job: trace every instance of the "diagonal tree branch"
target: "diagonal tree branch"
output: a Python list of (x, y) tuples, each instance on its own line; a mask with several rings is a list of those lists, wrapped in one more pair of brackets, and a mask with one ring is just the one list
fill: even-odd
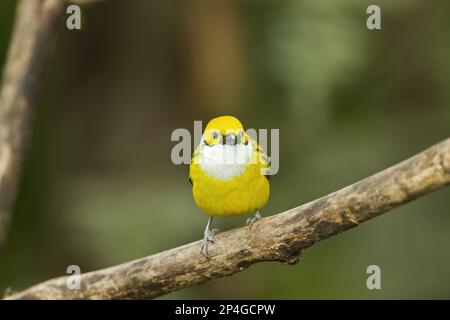
[(131, 262), (81, 275), (81, 290), (70, 290), (66, 285), (67, 277), (55, 278), (8, 297), (10, 299), (136, 299), (153, 298), (192, 285), (203, 283), (215, 278), (231, 275), (243, 270), (256, 263), (266, 261), (278, 261), (288, 264), (298, 263), (301, 252), (315, 243), (352, 228), (361, 223), (446, 185), (450, 183), (450, 137), (413, 157), (345, 188), (311, 202), (276, 215), (264, 218), (255, 223), (252, 227), (244, 227), (217, 234), (209, 250), (210, 260), (199, 254), (200, 242), (195, 242)]
[(66, 6), (70, 4), (87, 4), (94, 3), (101, 0), (22, 0), (18, 2), (13, 33), (3, 73), (2, 86), (0, 90), (0, 249), (6, 245), (8, 230), (15, 201), (21, 171), (31, 130), (33, 113), (36, 103), (39, 86), (42, 80), (46, 61), (59, 29), (58, 24), (61, 20)]
[(19, 178), (31, 125), (31, 120), (37, 97), (38, 88), (42, 78), (45, 62), (48, 56), (49, 49), (55, 38), (57, 29), (55, 26), (63, 12), (64, 1), (58, 0), (21, 0), (18, 4), (13, 34), (3, 74), (3, 81), (0, 93), (0, 249), (6, 245), (7, 233), (18, 187)]

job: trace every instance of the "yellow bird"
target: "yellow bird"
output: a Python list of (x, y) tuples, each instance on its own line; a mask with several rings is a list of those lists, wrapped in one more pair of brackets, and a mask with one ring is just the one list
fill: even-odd
[(196, 203), (209, 217), (201, 247), (201, 254), (207, 256), (208, 241), (211, 241), (218, 229), (210, 230), (213, 217), (221, 217), (234, 216), (254, 213), (254, 217), (247, 219), (247, 224), (252, 224), (260, 218), (259, 210), (268, 202), (270, 188), (268, 175), (270, 163), (258, 143), (245, 132), (242, 123), (236, 118), (232, 116), (221, 116), (211, 120), (206, 127), (199, 144), (193, 154), (190, 166), (189, 179), (193, 187), (193, 196)]

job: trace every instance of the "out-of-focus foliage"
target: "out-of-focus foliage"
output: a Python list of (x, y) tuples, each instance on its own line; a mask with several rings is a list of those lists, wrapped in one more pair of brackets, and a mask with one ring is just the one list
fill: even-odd
[[(170, 160), (170, 133), (181, 126), (193, 130), (193, 120), (207, 120), (219, 114), (234, 114), (251, 128), (280, 128), (280, 173), (271, 179), (272, 190), (270, 204), (262, 211), (263, 215), (271, 215), (319, 197), (383, 169), (447, 137), (450, 132), (450, 1), (393, 1), (326, 0), (320, 1), (153, 1), (137, 0), (126, 2), (110, 0), (82, 8), (83, 26), (81, 31), (62, 31), (50, 63), (38, 108), (32, 144), (23, 177), (8, 248), (0, 256), (0, 289), (19, 289), (64, 273), (68, 265), (78, 264), (85, 272), (144, 256), (199, 239), (207, 219), (194, 204), (187, 178), (188, 166), (175, 166)], [(450, 298), (450, 293), (450, 203), (449, 190), (444, 189), (395, 210), (344, 234), (318, 244), (305, 252), (301, 263), (293, 267), (270, 263), (256, 265), (237, 275), (170, 294), (167, 298)], [(3, 0), (0, 4), (0, 62), (3, 66), (12, 25), (15, 1)], [(366, 27), (366, 9), (369, 4), (379, 4), (382, 10), (382, 31), (369, 31)], [(382, 272), (382, 290), (369, 291), (366, 287), (366, 267), (372, 264), (380, 265)], [(244, 224), (246, 217), (217, 220), (216, 226), (225, 229)]]

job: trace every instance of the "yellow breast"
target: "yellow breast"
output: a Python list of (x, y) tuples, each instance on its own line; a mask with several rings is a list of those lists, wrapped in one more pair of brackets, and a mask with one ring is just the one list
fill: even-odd
[(268, 200), (270, 188), (268, 178), (261, 174), (261, 165), (257, 164), (247, 164), (241, 174), (235, 176), (230, 179), (217, 179), (206, 172), (199, 164), (194, 161), (191, 165), (190, 170), (190, 176), (193, 183), (193, 196), (196, 203), (205, 213), (211, 216), (227, 216), (240, 215), (254, 213), (255, 211), (264, 207)]

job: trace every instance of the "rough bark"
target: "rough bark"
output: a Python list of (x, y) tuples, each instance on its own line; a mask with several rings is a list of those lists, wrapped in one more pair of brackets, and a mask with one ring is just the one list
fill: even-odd
[(32, 111), (36, 104), (38, 88), (41, 81), (45, 63), (51, 46), (56, 35), (55, 26), (63, 11), (64, 0), (23, 0), (18, 3), (13, 34), (4, 69), (2, 87), (0, 93), (0, 248), (6, 245), (7, 233), (15, 200), (29, 134), (31, 125)]
[(294, 264), (298, 262), (302, 251), (315, 243), (352, 228), (361, 223), (446, 185), (450, 183), (450, 137), (409, 159), (347, 187), (316, 200), (279, 214), (261, 219), (251, 227), (244, 227), (217, 234), (214, 243), (209, 246), (210, 260), (200, 255), (200, 242), (198, 241), (144, 258), (101, 270), (81, 274), (81, 290), (69, 290), (66, 285), (67, 277), (55, 278), (10, 296), (9, 299), (136, 299), (153, 298), (192, 285), (203, 283), (215, 278), (231, 275), (243, 270), (256, 263), (266, 261), (278, 261), (288, 264)]

